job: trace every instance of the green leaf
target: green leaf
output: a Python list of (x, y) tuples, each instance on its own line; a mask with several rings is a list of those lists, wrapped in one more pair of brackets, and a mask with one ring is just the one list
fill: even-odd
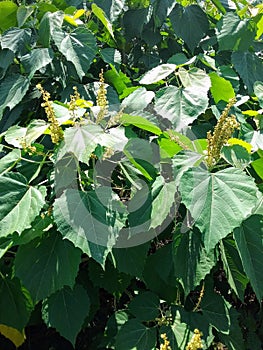
[(211, 80), (212, 85), (210, 90), (211, 90), (212, 95), (216, 104), (221, 100), (228, 102), (229, 100), (235, 96), (235, 93), (233, 88), (230, 82), (222, 77), (218, 76), (215, 72), (211, 72), (209, 75)]
[(243, 47), (245, 39), (247, 41), (246, 45), (248, 48), (254, 38), (253, 31), (250, 36), (251, 36), (250, 41), (248, 37), (251, 28), (250, 24), (248, 19), (242, 20), (240, 18), (236, 13), (232, 12), (227, 12), (223, 17), (222, 22), (219, 22), (219, 31), (217, 35), (219, 46), (219, 50), (223, 51), (224, 50), (228, 50), (235, 51)]
[(90, 260), (88, 268), (89, 270), (89, 276), (93, 282), (94, 285), (106, 290), (110, 293), (120, 297), (121, 295), (129, 285), (132, 277), (126, 274), (127, 273), (119, 272), (113, 265), (108, 258), (104, 268), (93, 260)]
[(17, 24), (16, 14), (18, 7), (14, 2), (8, 1), (1, 1), (0, 4), (1, 21), (0, 24), (0, 31), (2, 31), (2, 32), (12, 27), (16, 26)]
[(133, 115), (136, 111), (140, 116), (139, 112), (140, 113), (150, 104), (154, 97), (154, 92), (150, 91), (147, 91), (146, 88), (142, 87), (138, 88), (134, 91), (127, 97), (123, 99), (121, 106), (121, 108), (124, 108), (124, 112), (127, 113), (133, 113)]
[(192, 5), (185, 7), (179, 4), (176, 4), (173, 10), (169, 16), (174, 30), (177, 36), (181, 37), (189, 47), (192, 52), (209, 29), (209, 23), (206, 15), (198, 5)]
[(180, 67), (177, 73), (181, 81), (183, 86), (186, 88), (194, 88), (201, 93), (207, 94), (208, 91), (211, 85), (211, 82), (209, 76), (206, 72), (201, 69), (195, 67), (191, 68), (188, 70), (183, 67)]
[(236, 144), (235, 144), (231, 146), (223, 146), (222, 150), (221, 151), (221, 155), (227, 162), (233, 166), (241, 169), (245, 169), (249, 164), (251, 161), (251, 156), (248, 152), (243, 146)]
[(15, 28), (9, 30), (5, 32), (1, 38), (1, 45), (2, 49), (8, 49), (12, 51), (17, 54), (22, 55), (23, 53), (28, 51), (26, 47), (30, 45), (31, 35), (31, 29), (28, 28), (24, 29)]
[(154, 134), (159, 135), (162, 133), (161, 129), (154, 124), (148, 120), (140, 116), (135, 116), (127, 114), (123, 114), (120, 120), (120, 122), (124, 124), (124, 125), (128, 124), (129, 125), (133, 125), (143, 130), (146, 130)]
[(243, 221), (242, 225), (234, 230), (234, 236), (240, 256), (242, 263), (244, 269), (256, 294), (258, 300), (261, 300), (263, 293), (262, 273), (263, 255), (263, 215), (253, 215), (244, 221)]
[(121, 63), (121, 53), (117, 49), (111, 48), (105, 48), (101, 50), (100, 53), (104, 62), (111, 64), (116, 67), (120, 67), (119, 66)]
[(30, 312), (32, 311), (32, 303), (26, 291), (22, 287), (18, 278), (14, 278), (10, 279), (0, 274), (0, 323), (17, 329), (20, 331), (22, 331), (26, 325), (30, 316)]
[(15, 165), (21, 158), (21, 151), (17, 149), (14, 149), (6, 155), (0, 159), (0, 174), (2, 175), (12, 169)]
[[(102, 187), (94, 191), (90, 191), (85, 193), (71, 189), (67, 189), (60, 197), (55, 200), (54, 209), (54, 218), (59, 230), (65, 238), (69, 239), (77, 247), (81, 248), (83, 252), (94, 258), (98, 262), (103, 265), (107, 254), (114, 244), (121, 228), (124, 226), (125, 218), (122, 218), (122, 214), (125, 209), (120, 204), (115, 202), (111, 188), (106, 187)], [(115, 209), (119, 207), (119, 212)]]
[(175, 64), (162, 64), (158, 66), (149, 71), (140, 79), (139, 83), (142, 84), (147, 85), (151, 84), (156, 83), (161, 80), (166, 78), (167, 77), (172, 73), (175, 72), (176, 66)]
[(5, 237), (16, 231), (20, 234), (24, 229), (29, 228), (31, 223), (38, 214), (45, 202), (44, 201), (46, 190), (44, 186), (37, 188), (28, 185), (25, 177), (18, 173), (11, 173), (0, 176), (0, 196), (2, 200), (0, 207), (0, 220), (1, 224), (0, 229), (0, 237)]
[(207, 92), (203, 90), (199, 90), (195, 87), (181, 88), (174, 86), (170, 86), (159, 90), (156, 96), (155, 110), (162, 116), (170, 120), (175, 128), (179, 128), (189, 124), (193, 122), (201, 113), (205, 112), (208, 105), (208, 101)]
[(230, 320), (229, 311), (226, 303), (222, 296), (215, 292), (214, 287), (214, 282), (210, 275), (204, 280), (204, 295), (201, 301), (200, 306), (202, 310), (202, 313), (207, 321), (220, 332), (229, 333)]
[(263, 76), (263, 67), (262, 60), (254, 53), (252, 53), (248, 51), (245, 52), (239, 51), (232, 53), (231, 59), (235, 69), (241, 77), (245, 85), (246, 85), (249, 93), (253, 92), (254, 84), (259, 78)]
[(58, 159), (60, 159), (67, 153), (71, 152), (76, 156), (78, 160), (85, 163), (89, 163), (90, 157), (92, 152), (93, 152), (99, 143), (102, 146), (110, 147), (116, 150), (122, 150), (127, 141), (127, 139), (124, 133), (124, 128), (111, 128), (108, 133), (105, 133), (101, 127), (97, 125), (93, 124), (88, 125), (77, 125), (71, 128), (66, 129), (64, 136), (64, 143), (60, 149), (58, 155)]
[(17, 10), (17, 18), (18, 26), (21, 27), (25, 24), (26, 21), (31, 15), (34, 11), (34, 7), (32, 6), (28, 6), (20, 5)]
[(244, 272), (242, 264), (235, 242), (232, 238), (226, 238), (220, 242), (220, 250), (223, 263), (227, 276), (228, 282), (241, 301), (244, 299), (244, 293), (246, 288), (249, 281), (247, 277)]
[(259, 81), (256, 81), (254, 84), (254, 92), (257, 97), (259, 101), (260, 107), (263, 108), (263, 82)]
[(9, 106), (10, 110), (14, 108), (22, 99), (25, 95), (29, 87), (29, 79), (26, 77), (16, 73), (7, 76), (1, 81), (0, 86), (0, 119), (2, 118), (5, 108)]
[(51, 49), (43, 48), (39, 48), (37, 49), (33, 49), (30, 53), (26, 55), (21, 58), (21, 62), (25, 69), (26, 73), (28, 73), (28, 77), (30, 80), (33, 76), (35, 72), (51, 63), (54, 56), (53, 52)]
[(44, 301), (42, 309), (42, 313), (45, 323), (50, 327), (56, 328), (56, 329), (61, 335), (67, 339), (74, 345), (75, 341), (77, 335), (80, 330), (86, 316), (88, 315), (90, 307), (90, 302), (89, 297), (85, 289), (81, 285), (77, 284), (72, 288), (65, 286), (62, 289), (51, 295), (48, 299)]
[(151, 219), (150, 230), (151, 228), (155, 229), (163, 224), (163, 223), (170, 213), (173, 206), (175, 202), (175, 199), (177, 191), (177, 186), (175, 182), (164, 182), (163, 180), (163, 184), (161, 189), (158, 194), (153, 200), (152, 202)]
[(116, 344), (115, 346), (116, 350), (154, 350), (156, 342), (156, 329), (152, 328), (148, 328), (141, 323), (136, 319), (131, 319), (124, 324), (121, 328), (117, 335), (116, 340)]
[(159, 297), (155, 294), (149, 291), (150, 292), (145, 292), (134, 297), (128, 306), (130, 311), (138, 320), (143, 321), (152, 321), (159, 316), (160, 311), (159, 309), (160, 305), (160, 301)]
[(112, 252), (117, 269), (121, 272), (123, 272), (136, 277), (141, 278), (149, 248), (149, 241), (147, 243), (132, 247), (127, 248), (115, 249), (114, 248)]
[(179, 186), (179, 190), (182, 197), (182, 201), (190, 211), (196, 225), (203, 234), (204, 245), (207, 251), (213, 249), (216, 244), (236, 227), (240, 225), (242, 221), (251, 214), (258, 201), (258, 197), (259, 193), (253, 179), (244, 174), (241, 170), (232, 168), (225, 169), (216, 173), (211, 173), (200, 168), (193, 168), (186, 171), (182, 176)]
[(94, 14), (102, 23), (108, 31), (114, 40), (114, 35), (112, 25), (108, 18), (107, 17), (104, 11), (98, 6), (94, 3), (93, 3), (91, 7), (92, 11)]
[(251, 163), (252, 166), (255, 171), (260, 178), (263, 179), (263, 159), (261, 158), (260, 158), (256, 160)]
[(191, 290), (194, 290), (210, 271), (216, 263), (216, 261), (213, 250), (208, 252), (205, 251), (204, 246), (201, 239), (201, 233), (197, 230), (189, 230), (188, 232), (175, 234), (173, 245), (173, 258), (174, 270), (175, 276), (181, 280), (184, 288), (185, 294), (189, 294)]
[(46, 235), (41, 238), (37, 238), (30, 242), (19, 247), (15, 260), (15, 275), (20, 278), (23, 284), (29, 291), (32, 297), (36, 302), (49, 296), (66, 285), (73, 287), (75, 280), (77, 274), (81, 256), (81, 251), (75, 248), (72, 243), (67, 240), (64, 240), (59, 233), (53, 231), (48, 235)]
[(51, 12), (45, 12), (45, 13), (40, 22), (38, 34), (39, 34), (39, 42), (45, 47), (50, 47), (51, 34), (58, 29), (60, 29), (63, 23), (64, 13), (61, 11), (57, 11), (53, 13)]
[(57, 47), (60, 52), (65, 56), (68, 61), (72, 62), (80, 79), (86, 74), (96, 54), (97, 49), (96, 40), (92, 32), (85, 27), (80, 26), (70, 33), (68, 33), (59, 29), (53, 31), (52, 36)]

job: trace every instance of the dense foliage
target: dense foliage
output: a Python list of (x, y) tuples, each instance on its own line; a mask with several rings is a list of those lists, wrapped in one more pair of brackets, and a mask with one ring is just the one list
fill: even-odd
[[(262, 270), (263, 266), (263, 66), (262, 62), (263, 36), (263, 6), (260, 1), (120, 0), (81, 1), (77, 0), (0, 2), (0, 153), (0, 332), (22, 349), (114, 349), (118, 350), (185, 349), (223, 349), (223, 343), (229, 350), (260, 349), (263, 341), (263, 317), (261, 303), (263, 296)], [(34, 344), (33, 328), (58, 331), (61, 338), (52, 333), (47, 340)]]

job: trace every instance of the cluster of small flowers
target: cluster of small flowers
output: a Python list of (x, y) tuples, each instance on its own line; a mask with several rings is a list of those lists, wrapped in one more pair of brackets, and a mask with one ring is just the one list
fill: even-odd
[(194, 332), (194, 334), (188, 344), (186, 348), (186, 350), (194, 350), (203, 349), (202, 341), (201, 336), (202, 338), (202, 333), (197, 329), (195, 329)]
[(100, 80), (99, 79), (100, 85), (97, 93), (97, 97), (96, 102), (98, 107), (99, 105), (100, 109), (100, 110), (97, 116), (96, 123), (97, 121), (97, 124), (101, 122), (107, 113), (108, 109), (107, 91), (105, 85), (103, 71), (103, 69), (101, 69), (101, 73), (99, 74)]
[(75, 110), (79, 109), (78, 108), (76, 101), (80, 99), (80, 95), (78, 91), (76, 86), (73, 86), (74, 95), (70, 95), (69, 110), (72, 118), (75, 118)]
[(52, 101), (48, 100), (50, 99), (50, 93), (44, 90), (41, 84), (36, 84), (37, 89), (41, 92), (44, 102), (40, 106), (44, 107), (47, 118), (50, 124), (49, 130), (50, 128), (51, 139), (54, 144), (57, 144), (63, 137), (63, 133), (55, 116), (55, 114), (54, 110), (52, 106)]
[(169, 346), (170, 342), (167, 337), (166, 333), (162, 333), (164, 334), (161, 334), (161, 338), (163, 339), (164, 343), (160, 345), (160, 350), (172, 350), (171, 346), (170, 345)]
[(162, 318), (157, 318), (155, 319), (157, 322), (159, 326), (168, 326), (172, 324), (172, 317), (164, 316), (160, 317)]
[(236, 102), (235, 98), (231, 99), (222, 113), (215, 127), (213, 135), (212, 135), (210, 130), (207, 134), (207, 143), (208, 141), (206, 154), (205, 158), (208, 168), (212, 168), (217, 163), (220, 158), (220, 153), (222, 146), (226, 144), (228, 140), (233, 134), (234, 130), (238, 128), (240, 124), (237, 122), (236, 118), (233, 114), (229, 116), (230, 109), (234, 104)]

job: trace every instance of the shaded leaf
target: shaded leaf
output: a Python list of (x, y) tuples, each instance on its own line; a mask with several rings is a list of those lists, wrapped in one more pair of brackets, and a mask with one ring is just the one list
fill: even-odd
[(131, 319), (126, 322), (121, 328), (117, 335), (115, 349), (118, 350), (134, 350), (132, 349), (141, 350), (154, 350), (156, 342), (156, 330), (153, 328), (148, 328), (141, 323), (136, 319)]
[(208, 252), (205, 251), (204, 246), (201, 239), (201, 233), (197, 230), (191, 230), (184, 233), (177, 233), (174, 238), (173, 245), (173, 258), (174, 270), (175, 276), (181, 280), (184, 288), (185, 294), (189, 294), (191, 290), (194, 290), (210, 271), (216, 263), (216, 259), (213, 250)]
[(0, 119), (2, 118), (5, 108), (8, 107), (12, 109), (20, 102), (25, 95), (29, 87), (29, 79), (26, 77), (16, 73), (7, 76), (1, 81), (0, 86)]
[(37, 238), (26, 244), (20, 246), (15, 259), (15, 275), (20, 278), (22, 282), (30, 292), (34, 301), (38, 301), (48, 296), (67, 285), (71, 287), (74, 285), (75, 279), (77, 274), (81, 256), (81, 251), (75, 248), (72, 243), (67, 240), (63, 240), (60, 234), (52, 231), (48, 236), (44, 236), (41, 238)]
[(263, 293), (262, 273), (263, 255), (263, 215), (253, 215), (244, 221), (243, 221), (242, 225), (234, 230), (234, 236), (238, 250), (239, 252), (243, 267), (257, 296), (258, 300), (261, 300)]
[(75, 341), (77, 335), (80, 330), (86, 316), (88, 315), (90, 307), (90, 302), (89, 297), (85, 289), (81, 285), (77, 284), (72, 289), (68, 286), (65, 286), (60, 290), (51, 295), (49, 298), (44, 301), (42, 309), (42, 313), (45, 323), (50, 327), (54, 327), (61, 335), (67, 339), (74, 345)]
[(26, 325), (33, 307), (32, 303), (29, 297), (26, 292), (22, 287), (18, 278), (9, 279), (8, 277), (3, 276), (3, 274), (0, 274), (0, 323), (13, 328), (17, 329), (18, 331), (22, 331)]
[(159, 316), (160, 311), (159, 309), (160, 305), (160, 301), (159, 297), (155, 294), (149, 291), (150, 292), (145, 292), (134, 297), (128, 306), (130, 311), (138, 320), (143, 321), (152, 321)]
[(181, 37), (189, 47), (192, 52), (200, 41), (205, 35), (209, 28), (209, 23), (206, 15), (198, 5), (192, 5), (185, 7), (179, 4), (176, 4), (173, 10), (170, 14), (169, 17), (171, 21), (172, 25), (177, 36)]
[(254, 83), (261, 77), (263, 76), (263, 67), (262, 60), (254, 53), (252, 53), (248, 51), (242, 52), (243, 51), (238, 51), (232, 53), (231, 59), (235, 69), (241, 77), (249, 92), (253, 92)]

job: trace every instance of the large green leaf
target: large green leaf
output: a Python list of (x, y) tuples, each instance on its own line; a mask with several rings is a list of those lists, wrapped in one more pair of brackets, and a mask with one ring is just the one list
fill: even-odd
[(234, 230), (234, 236), (240, 256), (242, 263), (244, 269), (257, 296), (259, 301), (263, 296), (262, 268), (263, 264), (263, 215), (253, 215), (245, 220), (242, 225)]
[(249, 19), (241, 20), (237, 13), (229, 12), (224, 15), (222, 22), (219, 22), (220, 26), (217, 36), (219, 44), (219, 50), (231, 50), (235, 51), (239, 49), (244, 49), (244, 43), (247, 49), (250, 45), (255, 35), (252, 30), (252, 28), (249, 24)]
[(77, 335), (80, 330), (86, 316), (88, 315), (90, 307), (90, 302), (89, 297), (85, 289), (81, 285), (77, 284), (71, 289), (71, 288), (67, 286), (53, 294), (43, 303), (42, 313), (45, 323), (50, 327), (54, 327), (62, 336), (71, 341), (72, 344), (76, 343), (74, 342)]
[(236, 227), (240, 225), (242, 221), (251, 214), (258, 201), (257, 197), (259, 193), (253, 179), (249, 177), (239, 169), (229, 168), (223, 170), (216, 173), (211, 173), (201, 168), (193, 168), (188, 170), (182, 175), (179, 187), (183, 202), (190, 211), (196, 226), (202, 231), (205, 248), (209, 252), (216, 244)]
[(28, 321), (30, 314), (32, 310), (32, 303), (26, 291), (22, 287), (20, 282), (18, 278), (9, 279), (8, 277), (5, 277), (1, 272), (0, 277), (0, 323), (17, 329), (21, 331), (26, 325)]
[(165, 118), (169, 119), (172, 123), (174, 127), (178, 128), (182, 127), (191, 123), (202, 113), (207, 109), (208, 103), (207, 91), (199, 90), (196, 86), (192, 87), (185, 88), (173, 86), (162, 88), (156, 95), (155, 111)]
[(125, 4), (125, 0), (111, 0), (107, 1), (95, 0), (94, 3), (97, 3), (104, 11), (109, 19), (113, 22), (116, 20), (121, 13), (123, 9)]
[(16, 26), (17, 22), (16, 14), (18, 7), (14, 2), (8, 1), (1, 1), (0, 4), (1, 21), (0, 24), (0, 31), (4, 31), (10, 28)]
[(154, 350), (156, 342), (156, 329), (152, 328), (148, 328), (141, 323), (136, 319), (131, 319), (124, 324), (121, 328), (117, 335), (115, 350)]
[(220, 245), (220, 249), (222, 260), (227, 276), (228, 282), (239, 298), (241, 300), (243, 300), (245, 290), (249, 281), (247, 277), (244, 272), (241, 260), (235, 242), (232, 238), (227, 238), (222, 241)]
[(176, 66), (175, 64), (162, 64), (158, 66), (149, 71), (141, 78), (139, 82), (140, 84), (144, 84), (146, 85), (155, 83), (167, 77), (172, 73), (175, 72)]
[(20, 75), (20, 74), (15, 73), (7, 76), (1, 81), (0, 86), (0, 119), (2, 118), (5, 108), (8, 107), (12, 109), (20, 102), (25, 95), (29, 87), (29, 79), (25, 76)]
[(80, 26), (73, 31), (74, 32), (68, 33), (63, 31), (59, 29), (53, 31), (52, 36), (54, 40), (56, 45), (61, 53), (65, 56), (68, 61), (72, 62), (75, 68), (80, 79), (86, 74), (96, 54), (97, 49), (96, 40), (93, 34), (85, 27)]
[(255, 53), (252, 53), (248, 51), (238, 51), (232, 53), (231, 59), (235, 69), (241, 77), (244, 83), (247, 87), (248, 88), (248, 92), (253, 92), (254, 83), (260, 79), (263, 75), (263, 68), (262, 59), (258, 57)]
[(64, 14), (62, 11), (57, 11), (53, 13), (51, 12), (46, 12), (42, 18), (40, 22), (38, 34), (39, 36), (38, 41), (45, 47), (50, 47), (51, 34), (56, 30), (61, 28), (63, 22)]
[(201, 233), (197, 230), (191, 230), (185, 233), (177, 233), (174, 238), (173, 247), (173, 259), (175, 276), (180, 279), (183, 285), (186, 296), (192, 290), (199, 285), (201, 281), (210, 271), (216, 262), (213, 250), (207, 253), (201, 240)]
[(233, 88), (230, 82), (222, 77), (218, 76), (215, 72), (211, 72), (209, 75), (212, 83), (211, 90), (211, 92), (216, 104), (221, 100), (228, 102), (229, 100), (235, 96), (235, 93)]
[(18, 173), (9, 173), (4, 175), (0, 176), (0, 195), (1, 199), (0, 208), (0, 220), (1, 224), (0, 229), (0, 237), (4, 237), (16, 231), (20, 233), (25, 229), (30, 227), (30, 224), (39, 213), (45, 202), (44, 201), (46, 190), (44, 186), (37, 188), (28, 185), (26, 178), (22, 175)]
[(129, 305), (129, 309), (132, 314), (138, 319), (141, 321), (152, 321), (159, 316), (160, 311), (159, 309), (160, 305), (160, 301), (159, 297), (155, 294), (149, 291), (138, 295), (132, 299), (132, 300)]
[(73, 246), (73, 244), (67, 240), (63, 240), (59, 233), (53, 231), (48, 235), (46, 235), (40, 238), (37, 238), (27, 244), (20, 246), (15, 259), (15, 275), (20, 278), (22, 282), (30, 292), (34, 301), (38, 301), (49, 296), (66, 285), (73, 287), (75, 280), (77, 274), (81, 256), (81, 251)]
[(64, 134), (64, 143), (59, 151), (58, 156), (59, 159), (63, 157), (67, 153), (71, 152), (76, 156), (78, 160), (85, 163), (89, 163), (90, 155), (95, 149), (98, 144), (102, 146), (110, 147), (116, 150), (122, 150), (127, 141), (123, 128), (111, 128), (108, 133), (105, 133), (101, 127), (92, 123), (87, 125), (78, 125), (74, 127), (67, 129)]
[(179, 4), (176, 4), (173, 10), (169, 16), (176, 35), (182, 38), (189, 47), (192, 52), (200, 41), (205, 35), (209, 28), (209, 23), (206, 15), (198, 5), (192, 5), (185, 7)]
[[(71, 189), (67, 189), (61, 196), (55, 200), (54, 209), (54, 218), (59, 230), (63, 236), (73, 242), (75, 246), (81, 248), (87, 254), (92, 257), (101, 264), (104, 264), (107, 252), (115, 243), (120, 229), (124, 226), (125, 218), (122, 218), (122, 214), (125, 209), (119, 204), (115, 202), (113, 194), (110, 188), (99, 188), (95, 191), (90, 191), (86, 193)], [(120, 212), (113, 208), (116, 204), (120, 207)]]
[(114, 248), (112, 252), (117, 269), (121, 272), (124, 272), (132, 276), (137, 276), (135, 277), (141, 278), (149, 248), (149, 241), (147, 243), (132, 247), (128, 248), (115, 249)]
[(1, 38), (1, 45), (2, 49), (8, 49), (19, 55), (21, 55), (29, 50), (26, 48), (30, 45), (31, 35), (31, 29), (27, 28), (24, 29), (14, 28), (5, 32), (3, 36)]
[(25, 69), (29, 79), (31, 79), (36, 71), (48, 65), (52, 60), (54, 55), (52, 50), (51, 49), (43, 48), (39, 48), (37, 49), (33, 49), (30, 53), (26, 55), (21, 58), (21, 62), (23, 65)]

